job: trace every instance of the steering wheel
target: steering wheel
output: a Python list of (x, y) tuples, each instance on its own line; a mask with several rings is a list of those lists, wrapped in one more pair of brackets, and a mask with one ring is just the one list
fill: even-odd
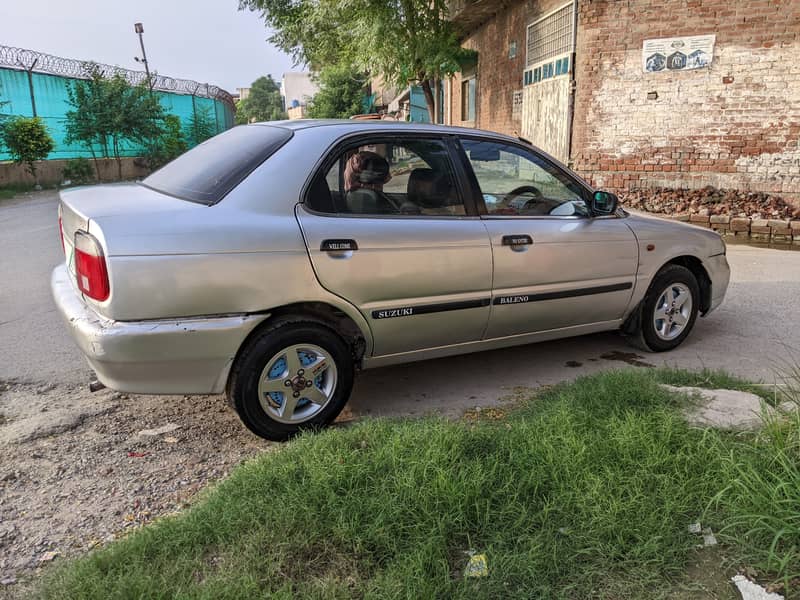
[(541, 192), (537, 187), (529, 185), (523, 185), (514, 189), (505, 195), (505, 201), (509, 206), (515, 198), (524, 194), (528, 194), (532, 195), (534, 200), (538, 200), (544, 197)]

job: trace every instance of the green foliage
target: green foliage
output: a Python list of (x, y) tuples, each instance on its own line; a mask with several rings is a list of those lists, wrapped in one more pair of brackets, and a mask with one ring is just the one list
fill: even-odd
[(195, 105), (192, 113), (187, 122), (185, 129), (185, 137), (188, 141), (189, 145), (193, 147), (214, 136), (217, 132), (216, 122), (209, 107), (205, 106)]
[(82, 184), (90, 182), (94, 179), (94, 171), (88, 159), (81, 157), (67, 161), (62, 172), (62, 181), (71, 181), (72, 184)]
[(432, 81), (441, 79), (460, 70), (460, 63), (475, 53), (461, 48), (448, 11), (447, 0), (351, 0), (345, 3), (335, 0), (240, 0), (240, 7), (260, 12), (268, 27), (275, 32), (269, 39), (274, 44), (293, 55), (298, 62), (309, 63), (316, 71), (330, 64), (352, 64), (359, 70), (380, 76), (383, 80), (403, 88), (413, 81), (422, 86), (429, 109), (433, 108)]
[(312, 118), (346, 118), (362, 112), (362, 103), (364, 96), (364, 88), (368, 82), (368, 78), (362, 73), (347, 65), (330, 65), (322, 69), (317, 78), (320, 88), (308, 107), (308, 116)]
[(15, 116), (4, 121), (0, 134), (3, 142), (13, 160), (18, 163), (25, 163), (32, 176), (36, 178), (36, 170), (35, 161), (45, 160), (54, 147), (54, 142), (42, 120), (37, 117), (27, 117)]
[(150, 170), (154, 170), (176, 158), (188, 149), (188, 145), (184, 135), (180, 119), (177, 115), (168, 114), (164, 117), (162, 129), (160, 135), (152, 140), (148, 145), (144, 157)]
[(270, 75), (257, 78), (251, 85), (250, 92), (247, 98), (237, 103), (236, 122), (240, 124), (256, 122), (279, 120), (287, 118), (283, 109), (279, 86)]
[[(694, 554), (697, 539), (686, 531), (725, 483), (721, 465), (728, 453), (724, 435), (688, 427), (678, 412), (679, 400), (659, 385), (653, 371), (631, 370), (593, 375), (542, 393), (502, 420), (367, 420), (348, 428), (304, 436), (245, 464), (179, 517), (164, 519), (51, 574), (42, 595), (46, 598), (167, 597), (198, 598), (663, 598)], [(470, 581), (462, 576), (470, 548), (487, 554), (490, 576)]]
[(103, 156), (113, 156), (117, 161), (119, 175), (121, 179), (121, 151), (125, 142), (149, 145), (163, 133), (164, 109), (146, 84), (131, 86), (119, 72), (107, 78), (96, 66), (89, 64), (87, 68), (88, 80), (77, 80), (67, 88), (68, 102), (72, 109), (66, 112), (66, 131), (65, 142), (70, 143), (77, 142), (83, 144), (95, 155), (95, 147), (100, 146)]

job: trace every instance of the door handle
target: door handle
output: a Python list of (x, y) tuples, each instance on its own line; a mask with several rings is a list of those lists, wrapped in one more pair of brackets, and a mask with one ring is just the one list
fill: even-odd
[(328, 252), (335, 252), (339, 253), (358, 250), (358, 246), (356, 241), (351, 239), (327, 239), (322, 241), (320, 248), (321, 251)]
[(502, 238), (502, 245), (507, 246), (519, 246), (530, 245), (534, 243), (530, 235), (524, 234), (519, 234), (517, 235), (504, 235)]

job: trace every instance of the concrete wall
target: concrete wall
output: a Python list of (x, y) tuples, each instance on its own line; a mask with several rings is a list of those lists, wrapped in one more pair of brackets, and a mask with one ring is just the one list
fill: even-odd
[(300, 105), (304, 105), (319, 91), (319, 87), (311, 78), (311, 74), (307, 72), (288, 72), (283, 74), (280, 86), (281, 94), (284, 98), (285, 105), (287, 109), (291, 107), (295, 101)]
[[(573, 158), (576, 169), (598, 185), (619, 190), (650, 186), (697, 188), (707, 186), (768, 192), (800, 199), (800, 4), (797, 0), (752, 0), (733, 2), (726, 0), (664, 0), (656, 6), (647, 0), (610, 1), (604, 0), (582, 0), (579, 4), (576, 113), (574, 127)], [(645, 73), (642, 68), (642, 40), (700, 34), (716, 34), (716, 43), (711, 67), (689, 71)], [(648, 99), (649, 92), (656, 92), (658, 99)]]
[[(0, 162), (0, 187), (11, 185), (34, 185), (34, 178), (29, 174), (25, 165), (8, 162)], [(55, 185), (61, 185), (63, 181), (62, 173), (65, 166), (69, 161), (65, 160), (50, 160), (36, 162), (39, 183), (46, 186)], [(97, 164), (90, 159), (90, 163), (95, 170), (95, 175), (99, 181), (118, 181), (118, 168), (115, 159), (98, 159)], [(146, 176), (149, 172), (140, 162), (138, 158), (128, 157), (121, 158), (123, 179), (138, 179)]]

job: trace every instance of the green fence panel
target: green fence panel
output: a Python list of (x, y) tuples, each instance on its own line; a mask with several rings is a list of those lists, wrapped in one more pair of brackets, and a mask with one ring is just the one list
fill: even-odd
[[(18, 68), (0, 66), (0, 117), (35, 115), (41, 117), (54, 140), (55, 146), (48, 159), (63, 159), (92, 156), (92, 151), (83, 145), (65, 143), (66, 112), (70, 109), (67, 88), (79, 79), (74, 77), (23, 70)], [(166, 112), (178, 116), (184, 128), (188, 125), (195, 110), (206, 110), (213, 121), (216, 134), (234, 126), (234, 106), (229, 94), (218, 88), (202, 84), (158, 76), (156, 82), (162, 82), (163, 87), (180, 88), (182, 92), (194, 90), (195, 95), (165, 90), (153, 90)], [(12, 51), (27, 52), (24, 56), (39, 56), (45, 58), (41, 63), (46, 65), (56, 57), (0, 46), (0, 59), (6, 58), (7, 65)], [(121, 152), (124, 157), (142, 155), (143, 148), (138, 144), (124, 143)], [(0, 147), (0, 161), (11, 159)], [(122, 71), (130, 78), (135, 78), (139, 73)], [(102, 156), (102, 150), (99, 146), (94, 149), (97, 156)], [(116, 68), (99, 65), (108, 70)], [(218, 97), (204, 97), (211, 94)]]

